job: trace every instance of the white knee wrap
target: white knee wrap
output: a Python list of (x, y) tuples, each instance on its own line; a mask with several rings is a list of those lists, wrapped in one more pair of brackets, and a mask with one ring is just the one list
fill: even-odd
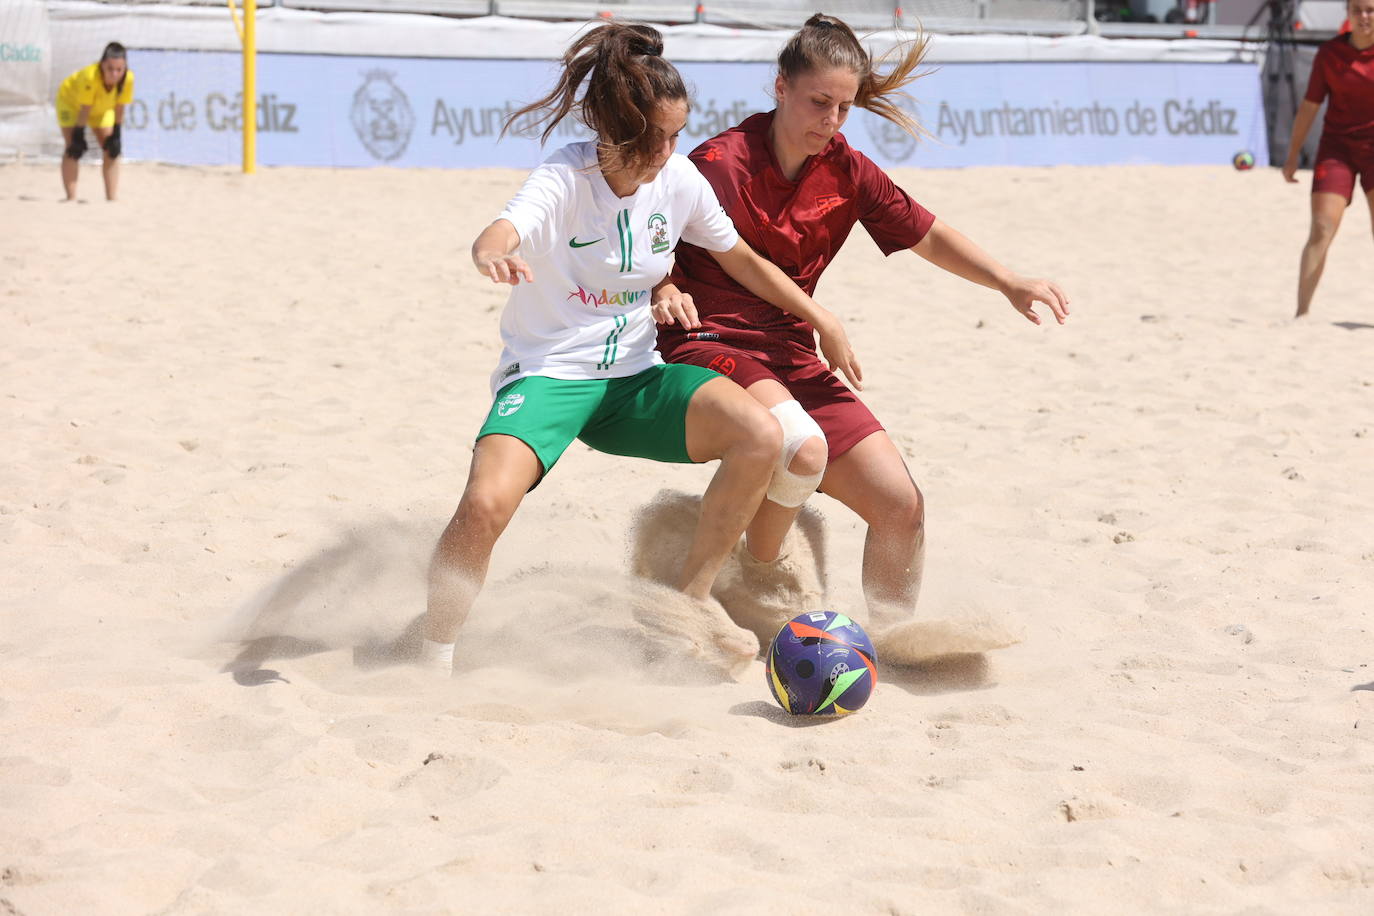
[(824, 474), (824, 469), (812, 475), (802, 476), (790, 471), (789, 466), (803, 444), (812, 437), (825, 441), (825, 436), (821, 428), (796, 400), (788, 400), (769, 409), (782, 427), (783, 447), (767, 492), (767, 498), (783, 507), (794, 508), (800, 507), (817, 488)]

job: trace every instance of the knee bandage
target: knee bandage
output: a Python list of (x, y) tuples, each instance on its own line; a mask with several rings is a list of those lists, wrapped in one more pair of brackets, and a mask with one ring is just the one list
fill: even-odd
[(817, 488), (824, 474), (824, 469), (814, 474), (803, 476), (792, 472), (789, 467), (800, 448), (810, 438), (818, 438), (822, 443), (826, 442), (824, 433), (815, 421), (796, 400), (788, 400), (769, 409), (782, 427), (783, 445), (779, 459), (766, 495), (769, 500), (787, 508), (799, 508)]

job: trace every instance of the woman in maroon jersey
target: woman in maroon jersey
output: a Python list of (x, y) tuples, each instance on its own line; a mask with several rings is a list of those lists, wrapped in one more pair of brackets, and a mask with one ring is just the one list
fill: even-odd
[[(886, 72), (878, 72), (851, 29), (837, 18), (816, 14), (789, 40), (778, 58), (774, 112), (758, 114), (700, 145), (690, 157), (712, 185), (740, 234), (810, 293), (854, 226), (860, 223), (886, 255), (906, 248), (945, 270), (1002, 293), (1027, 320), (1040, 324), (1032, 304), (1043, 302), (1063, 324), (1069, 300), (1054, 282), (1016, 275), (914, 201), (868, 158), (850, 147), (839, 130), (855, 104), (918, 134), (920, 127), (893, 99), (916, 77), (925, 42), (912, 42)], [(817, 488), (851, 508), (868, 524), (861, 577), (872, 626), (878, 632), (911, 616), (920, 584), (924, 539), (924, 500), (894, 443), (868, 408), (828, 367), (850, 365), (845, 374), (857, 390), (862, 376), (838, 320), (827, 315), (827, 327), (813, 327), (762, 302), (714, 267), (705, 252), (679, 245), (673, 280), (655, 293), (678, 319), (660, 327), (659, 347), (667, 360), (707, 366), (732, 377), (780, 418), (786, 444), (766, 499), (749, 528), (741, 563), (773, 562), (805, 498)], [(825, 361), (816, 352), (817, 334)]]
[(1374, 219), (1374, 0), (1347, 0), (1350, 30), (1321, 45), (1314, 61), (1306, 95), (1295, 116), (1288, 155), (1282, 170), (1286, 181), (1296, 183), (1297, 159), (1323, 101), (1329, 99), (1315, 164), (1311, 200), (1311, 228), (1300, 259), (1296, 317), (1305, 316), (1324, 267), (1326, 256), (1346, 208), (1352, 200), (1357, 175)]

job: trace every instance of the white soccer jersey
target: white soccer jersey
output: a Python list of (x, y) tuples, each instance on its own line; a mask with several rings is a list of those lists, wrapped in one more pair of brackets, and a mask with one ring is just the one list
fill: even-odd
[(536, 280), (515, 286), (501, 318), (504, 352), (492, 379), (493, 393), (513, 381), (531, 375), (580, 380), (631, 376), (663, 361), (655, 349), (656, 329), (649, 307), (652, 287), (666, 277), (679, 239), (712, 251), (729, 251), (739, 240), (732, 223), (720, 206), (710, 186), (686, 157), (674, 153), (655, 178), (624, 199), (613, 194), (598, 166), (595, 141), (565, 145), (532, 172), (499, 217), (512, 222), (521, 240), (517, 251), (528, 263)]

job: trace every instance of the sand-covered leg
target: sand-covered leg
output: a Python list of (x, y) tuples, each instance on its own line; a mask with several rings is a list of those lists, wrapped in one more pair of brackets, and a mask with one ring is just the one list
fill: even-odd
[(752, 557), (745, 542), (739, 543), (717, 578), (712, 594), (738, 624), (754, 632), (762, 644), (769, 643), (785, 622), (800, 613), (825, 609), (826, 593), (824, 570), (825, 545), (823, 520), (816, 510), (804, 508), (792, 530), (785, 538), (778, 559), (764, 563)]
[(781, 430), (776, 420), (757, 402), (727, 378), (715, 377), (700, 385), (690, 399), (685, 419), (685, 443), (688, 456), (695, 462), (718, 461), (716, 471), (701, 498), (698, 518), (689, 547), (680, 561), (680, 570), (673, 583), (683, 593), (702, 599), (708, 598), (720, 568), (755, 514), (767, 488), (781, 449)]
[(679, 491), (665, 489), (659, 491), (651, 501), (639, 509), (633, 520), (629, 531), (630, 569), (634, 575), (660, 584), (671, 585), (680, 573), (682, 560), (690, 546), (700, 513), (701, 497)]
[[(753, 632), (763, 644), (771, 640), (780, 626), (796, 614), (822, 608), (826, 599), (825, 574), (825, 536), (823, 518), (816, 510), (805, 507), (785, 540), (781, 557), (767, 564), (753, 559), (743, 541), (738, 542), (717, 577), (711, 593), (736, 624)], [(686, 493), (663, 490), (637, 514), (630, 535), (631, 569), (636, 575), (659, 583), (671, 583), (699, 513), (700, 498)]]
[(454, 515), (440, 537), (430, 563), (423, 639), (416, 662), (424, 669), (447, 675), (451, 669), (456, 636), (485, 580), (493, 548), (531, 486), (538, 480), (542, 469), (538, 458), (527, 443), (508, 434), (484, 435), (476, 444), (468, 481)]

